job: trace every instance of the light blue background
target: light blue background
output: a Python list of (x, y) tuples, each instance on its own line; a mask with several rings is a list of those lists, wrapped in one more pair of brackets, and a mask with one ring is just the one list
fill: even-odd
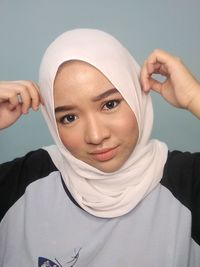
[[(150, 1), (138, 0), (103, 0), (99, 1), (91, 0), (31, 0), (0, 0), (0, 80), (11, 80), (28, 79), (38, 81), (38, 70), (41, 58), (47, 46), (61, 33), (69, 29), (84, 27), (97, 28), (109, 32), (119, 39), (130, 51), (137, 60), (141, 64), (150, 52), (157, 47), (162, 48), (182, 58), (186, 64), (197, 78), (200, 80), (200, 0), (154, 0)], [(176, 109), (167, 104), (158, 96), (152, 93), (155, 113), (155, 122), (152, 136), (166, 142), (170, 149), (200, 151), (200, 122), (188, 112)], [(28, 116), (23, 116), (15, 125), (0, 132), (0, 162), (10, 160), (29, 151), (53, 143), (40, 112), (35, 113), (31, 111)]]

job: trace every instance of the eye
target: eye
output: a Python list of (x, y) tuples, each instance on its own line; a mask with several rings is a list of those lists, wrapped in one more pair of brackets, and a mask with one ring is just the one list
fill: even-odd
[(77, 119), (77, 116), (76, 116), (72, 114), (67, 114), (69, 115), (66, 115), (60, 118), (60, 123), (63, 124), (69, 124), (73, 122)]
[(107, 101), (103, 106), (103, 109), (108, 110), (114, 109), (114, 108), (118, 106), (121, 101), (122, 100), (111, 100)]

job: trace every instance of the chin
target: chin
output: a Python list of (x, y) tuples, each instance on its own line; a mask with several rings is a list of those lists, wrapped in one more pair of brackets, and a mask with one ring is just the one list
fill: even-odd
[(111, 173), (117, 171), (122, 167), (123, 163), (119, 164), (114, 164), (110, 162), (104, 162), (100, 164), (95, 164), (95, 167), (94, 165), (92, 166), (99, 170), (106, 173)]

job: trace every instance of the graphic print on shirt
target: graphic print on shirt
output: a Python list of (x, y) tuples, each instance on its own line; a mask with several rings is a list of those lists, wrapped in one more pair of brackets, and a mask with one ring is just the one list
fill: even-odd
[(74, 249), (74, 254), (71, 258), (70, 260), (65, 263), (61, 263), (57, 258), (53, 259), (55, 260), (55, 262), (49, 259), (43, 257), (39, 257), (38, 260), (38, 267), (74, 267), (77, 262), (79, 258), (79, 255), (81, 248), (77, 249), (79, 250)]
[(60, 267), (63, 265), (56, 265), (58, 264), (48, 259), (41, 257), (39, 257), (38, 260), (38, 267)]

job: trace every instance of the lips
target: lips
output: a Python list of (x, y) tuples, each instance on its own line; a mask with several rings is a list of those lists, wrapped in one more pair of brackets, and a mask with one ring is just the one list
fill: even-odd
[(90, 153), (93, 158), (94, 159), (98, 161), (106, 161), (110, 160), (116, 156), (117, 152), (117, 147), (113, 147), (115, 148), (108, 148), (97, 150), (91, 153)]

